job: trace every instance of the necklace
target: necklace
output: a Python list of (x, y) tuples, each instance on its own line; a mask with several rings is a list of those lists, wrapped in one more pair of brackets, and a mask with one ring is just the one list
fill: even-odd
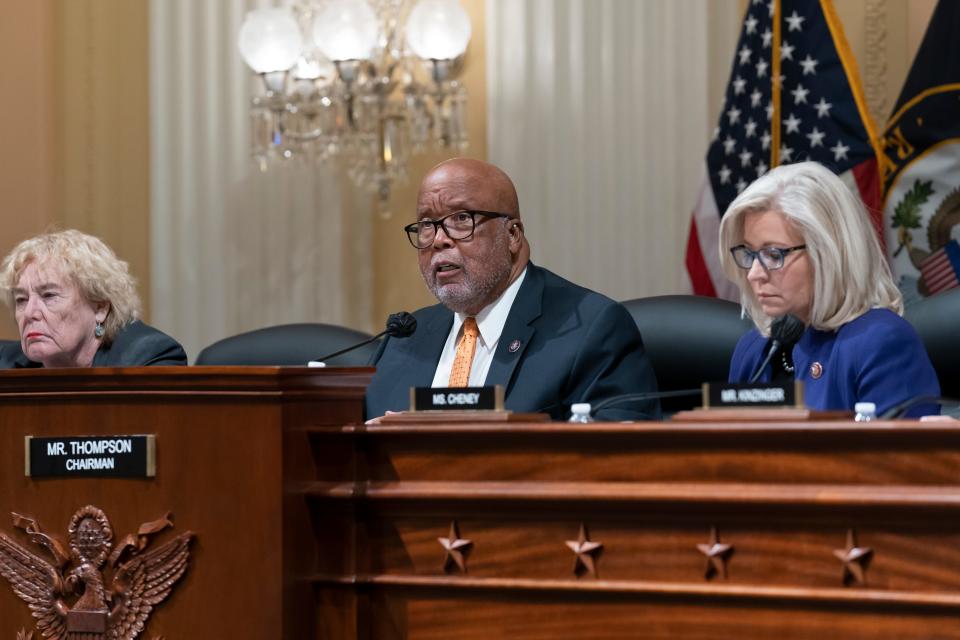
[(785, 350), (782, 349), (780, 353), (781, 355), (781, 361), (784, 371), (788, 373), (793, 373), (795, 370), (795, 366), (788, 361), (788, 358)]

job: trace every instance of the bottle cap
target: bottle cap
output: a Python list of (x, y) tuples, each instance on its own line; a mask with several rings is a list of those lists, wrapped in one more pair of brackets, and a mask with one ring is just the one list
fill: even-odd
[(876, 407), (875, 403), (871, 402), (856, 402), (854, 408), (855, 413), (862, 414), (876, 414)]
[(589, 415), (591, 411), (591, 403), (575, 403), (571, 405), (571, 413), (577, 415)]

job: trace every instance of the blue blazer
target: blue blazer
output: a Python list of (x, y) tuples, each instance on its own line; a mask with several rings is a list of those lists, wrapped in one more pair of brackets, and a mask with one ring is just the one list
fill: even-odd
[[(183, 365), (187, 365), (187, 357), (181, 345), (168, 335), (139, 321), (134, 321), (121, 329), (110, 344), (101, 346), (94, 356), (92, 367), (117, 367)], [(17, 368), (34, 368), (42, 365), (28, 359), (22, 352), (20, 341), (12, 341), (0, 346), (0, 369)]]
[[(834, 331), (819, 331), (809, 326), (792, 350), (796, 379), (803, 381), (805, 402), (808, 407), (819, 410), (852, 410), (857, 401), (875, 402), (879, 414), (896, 405), (911, 398), (925, 395), (940, 396), (938, 379), (921, 340), (911, 325), (895, 313), (886, 309), (873, 309)], [(765, 356), (769, 340), (755, 329), (740, 338), (732, 358), (729, 376), (729, 382), (747, 382)], [(938, 413), (938, 405), (920, 405), (907, 412), (907, 417)], [(766, 382), (771, 379), (771, 367), (768, 363), (759, 380)], [(814, 363), (820, 363), (822, 372), (819, 378), (812, 377), (811, 368)]]
[[(503, 385), (505, 389), (505, 407), (516, 412), (546, 412), (557, 420), (568, 419), (572, 403), (589, 402), (595, 405), (604, 399), (626, 394), (656, 391), (655, 375), (635, 323), (627, 310), (620, 304), (602, 295), (571, 283), (548, 271), (531, 264), (507, 318), (484, 385)], [(441, 304), (415, 311), (418, 324), (416, 332), (408, 338), (387, 338), (370, 362), (378, 368), (366, 394), (366, 416), (370, 418), (382, 415), (388, 410), (409, 410), (409, 387), (431, 387), (443, 347), (453, 323), (453, 313)], [(660, 419), (658, 400), (628, 402), (603, 409), (594, 416), (601, 420)], [(520, 347), (511, 352), (510, 345), (518, 342)]]

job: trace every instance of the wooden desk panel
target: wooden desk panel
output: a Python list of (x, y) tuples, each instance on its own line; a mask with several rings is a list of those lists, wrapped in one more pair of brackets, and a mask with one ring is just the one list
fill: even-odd
[[(36, 515), (50, 533), (63, 535), (69, 515), (88, 502), (106, 510), (118, 537), (171, 509), (178, 531), (196, 532), (188, 574), (152, 616), (145, 638), (335, 639), (612, 638), (960, 638), (960, 428), (912, 423), (763, 423), (565, 424), (510, 423), (359, 425), (369, 369), (198, 368), (9, 372), (0, 379), (0, 441), (9, 463), (0, 467), (0, 529), (23, 538), (1, 519), (14, 510)], [(77, 479), (33, 480), (23, 477), (23, 435), (157, 433), (158, 476), (148, 480)], [(844, 548), (851, 528), (872, 554), (864, 584), (844, 585), (842, 564), (833, 551)], [(0, 588), (0, 635), (32, 625), (26, 606), (3, 584)], [(574, 573), (575, 555), (566, 542), (577, 540), (581, 523), (602, 549), (592, 556), (597, 573)], [(712, 529), (733, 549), (722, 573), (706, 577), (707, 559), (697, 547), (709, 543)], [(447, 537), (453, 521), (470, 545), (465, 551), (466, 574), (447, 562), (438, 538)]]
[[(49, 533), (65, 538), (68, 521), (76, 510), (90, 503), (103, 509), (112, 522), (115, 542), (141, 524), (173, 511), (174, 535), (191, 529), (196, 534), (186, 575), (152, 615), (143, 637), (260, 639), (313, 637), (313, 597), (306, 576), (318, 549), (309, 528), (310, 514), (302, 498), (285, 496), (285, 473), (295, 476), (311, 466), (291, 456), (296, 432), (309, 456), (309, 440), (303, 437), (304, 430), (361, 421), (363, 393), (372, 370), (329, 370), (197, 367), (191, 368), (100, 369), (83, 372), (65, 370), (5, 372), (0, 378), (0, 444), (7, 463), (0, 466), (0, 530), (23, 543), (25, 535), (11, 526), (10, 511), (35, 515)], [(157, 475), (148, 479), (72, 478), (34, 480), (24, 477), (24, 435), (116, 435), (121, 434), (157, 434)], [(0, 634), (13, 639), (20, 628), (33, 629), (28, 609), (3, 580), (0, 586)], [(170, 534), (163, 532), (153, 544), (162, 543)]]
[[(420, 425), (361, 427), (313, 434), (315, 456), (327, 473), (295, 486), (311, 501), (315, 522), (352, 529), (355, 572), (322, 561), (314, 579), (321, 601), (345, 592), (356, 593), (356, 638), (773, 638), (960, 638), (960, 429), (903, 422), (859, 426), (852, 423), (591, 425), (546, 424)], [(843, 585), (843, 565), (833, 552), (845, 548), (848, 529), (873, 553), (864, 584)], [(596, 575), (574, 575), (574, 554), (565, 542), (577, 540), (580, 523), (603, 548), (595, 557)], [(712, 527), (734, 549), (726, 564), (727, 575), (704, 576), (708, 560), (697, 548), (709, 541)], [(438, 538), (447, 537), (451, 521), (457, 521), (460, 538), (469, 540), (466, 575), (447, 565)], [(348, 464), (321, 464), (328, 447), (342, 457), (348, 441), (355, 442), (352, 481)]]

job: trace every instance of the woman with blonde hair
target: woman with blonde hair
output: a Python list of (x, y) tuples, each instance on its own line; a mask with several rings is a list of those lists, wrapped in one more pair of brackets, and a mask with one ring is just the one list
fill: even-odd
[(0, 351), (0, 368), (183, 365), (187, 363), (186, 353), (175, 340), (139, 321), (140, 303), (127, 263), (119, 259), (111, 249), (99, 239), (75, 230), (43, 234), (23, 241), (5, 258), (0, 269), (0, 280), (18, 327), (21, 342), (5, 345)]
[[(803, 380), (805, 404), (819, 410), (851, 410), (857, 402), (874, 402), (879, 413), (915, 397), (940, 395), (938, 379), (922, 343), (912, 326), (902, 318), (903, 302), (863, 203), (838, 176), (816, 162), (804, 162), (776, 167), (747, 187), (731, 204), (722, 219), (720, 229), (720, 257), (726, 276), (739, 286), (744, 312), (757, 326), (740, 340), (731, 361), (730, 382), (746, 382), (755, 377), (763, 381)], [(771, 354), (771, 327), (775, 320), (789, 316), (799, 319), (796, 342), (788, 340)], [(908, 415), (937, 413), (936, 404), (914, 407)]]

